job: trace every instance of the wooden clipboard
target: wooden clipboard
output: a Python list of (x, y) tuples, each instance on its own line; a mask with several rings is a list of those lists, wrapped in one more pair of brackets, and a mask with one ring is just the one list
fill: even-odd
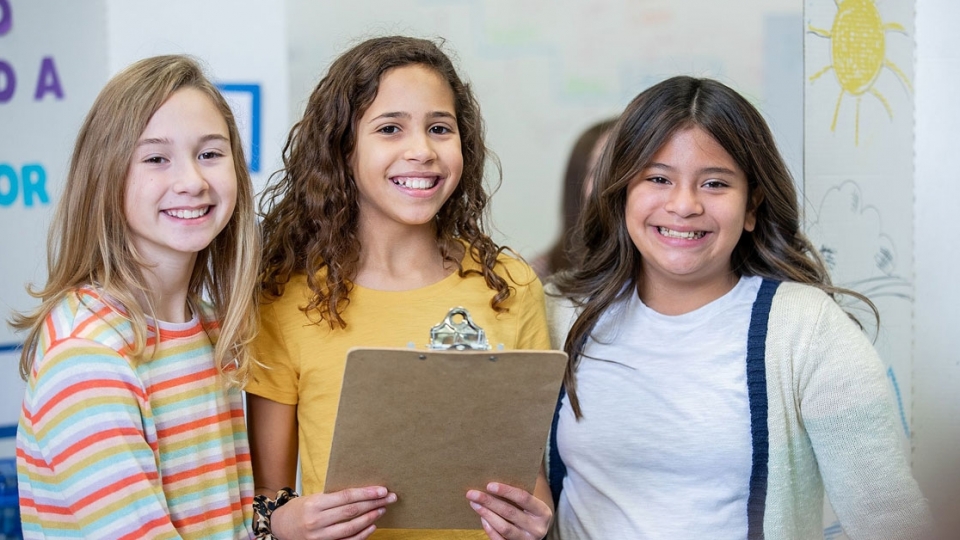
[(325, 492), (370, 485), (382, 485), (398, 494), (398, 499), (377, 522), (378, 528), (413, 529), (480, 529), (479, 516), (471, 509), (465, 495), (468, 489), (484, 490), (487, 483), (495, 480), (533, 492), (566, 364), (566, 354), (561, 351), (520, 351), (458, 350), (456, 345), (448, 350), (383, 349), (353, 348), (348, 353), (325, 485)]

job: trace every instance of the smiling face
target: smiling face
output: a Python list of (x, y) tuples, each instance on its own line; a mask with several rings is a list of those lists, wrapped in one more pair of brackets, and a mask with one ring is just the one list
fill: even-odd
[(360, 234), (399, 226), (432, 229), (434, 217), (458, 185), (463, 168), (463, 162), (453, 93), (448, 83), (434, 71), (419, 64), (390, 69), (381, 78), (377, 95), (358, 122), (356, 147), (352, 159), (352, 171), (359, 192)]
[(209, 98), (198, 89), (184, 88), (172, 94), (153, 115), (137, 142), (127, 174), (123, 213), (130, 227), (132, 243), (149, 264), (178, 265), (191, 269), (197, 253), (208, 246), (228, 222), (234, 210), (237, 196), (237, 180), (226, 121)]
[(665, 291), (669, 294), (696, 295), (684, 299), (699, 307), (725, 294), (736, 284), (737, 276), (731, 267), (731, 255), (743, 232), (754, 230), (755, 214), (748, 210), (749, 189), (747, 177), (730, 155), (707, 133), (697, 126), (675, 132), (654, 155), (650, 162), (628, 186), (625, 214), (629, 235), (642, 257), (641, 297), (646, 301), (649, 296)]

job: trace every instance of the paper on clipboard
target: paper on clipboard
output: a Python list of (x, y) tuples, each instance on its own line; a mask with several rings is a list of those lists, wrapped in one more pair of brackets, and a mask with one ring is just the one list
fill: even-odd
[(377, 522), (378, 528), (427, 529), (480, 529), (480, 520), (464, 496), (469, 489), (484, 489), (489, 481), (503, 482), (533, 492), (566, 363), (566, 354), (561, 351), (475, 351), (354, 348), (348, 353), (325, 485), (325, 492), (370, 485), (383, 485), (398, 494), (398, 499)]

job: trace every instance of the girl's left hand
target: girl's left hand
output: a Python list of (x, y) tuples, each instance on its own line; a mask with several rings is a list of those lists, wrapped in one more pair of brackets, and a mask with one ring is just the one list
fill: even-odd
[(487, 485), (487, 492), (471, 490), (466, 494), (472, 508), (480, 515), (483, 528), (490, 540), (540, 540), (546, 536), (553, 518), (553, 512), (549, 506), (525, 490), (504, 484), (492, 482)]

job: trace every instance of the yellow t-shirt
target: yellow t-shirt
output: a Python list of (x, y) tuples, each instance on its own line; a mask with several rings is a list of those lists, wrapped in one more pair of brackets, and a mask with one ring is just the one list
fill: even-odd
[[(409, 291), (379, 291), (356, 286), (351, 290), (349, 304), (342, 315), (348, 327), (331, 329), (327, 323), (313, 324), (300, 309), (308, 303), (310, 295), (304, 275), (294, 276), (287, 285), (281, 298), (261, 306), (261, 330), (254, 344), (255, 357), (271, 369), (254, 368), (245, 391), (284, 404), (297, 405), (302, 488), (305, 495), (323, 491), (347, 350), (356, 346), (405, 348), (412, 341), (421, 349), (429, 339), (429, 329), (443, 319), (451, 308), (462, 305), (469, 311), (474, 322), (483, 329), (492, 347), (503, 344), (505, 349), (550, 349), (542, 285), (528, 265), (512, 257), (500, 255), (496, 270), (514, 290), (509, 299), (501, 305), (510, 311), (498, 314), (489, 305), (495, 292), (486, 286), (482, 276), (473, 274), (461, 279), (456, 271), (435, 284)], [(457, 531), (431, 530), (383, 530), (374, 533), (375, 540), (428, 539), (486, 539), (483, 530)], [(479, 267), (468, 255), (462, 262), (465, 270)]]

